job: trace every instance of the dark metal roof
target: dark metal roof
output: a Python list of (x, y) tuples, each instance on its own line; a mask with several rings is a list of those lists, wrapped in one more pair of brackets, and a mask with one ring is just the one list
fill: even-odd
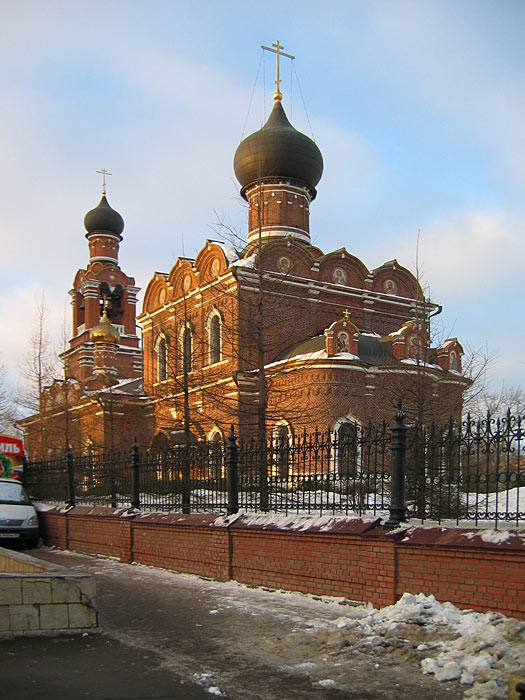
[(95, 232), (108, 232), (120, 236), (124, 227), (124, 221), (121, 215), (110, 206), (104, 194), (98, 205), (87, 213), (84, 219), (84, 225), (88, 235)]
[(291, 346), (277, 357), (275, 361), (279, 361), (292, 358), (299, 355), (316, 352), (325, 349), (325, 334), (317, 336), (301, 341)]
[(319, 148), (308, 136), (298, 131), (290, 124), (280, 101), (276, 101), (266, 124), (258, 131), (253, 133), (243, 140), (237, 149), (234, 159), (234, 167), (236, 176), (243, 188), (253, 182), (269, 178), (284, 177), (297, 180), (306, 184), (315, 192), (315, 188), (321, 177), (323, 170), (323, 160)]
[(392, 344), (391, 340), (383, 338), (366, 335), (359, 335), (358, 340), (358, 357), (364, 362), (371, 365), (383, 365), (393, 363), (394, 359), (392, 355)]
[[(370, 335), (360, 335), (358, 337), (358, 356), (361, 361), (371, 365), (382, 365), (395, 363), (397, 362), (392, 355), (392, 344), (388, 336), (383, 338)], [(324, 334), (323, 334), (301, 341), (291, 346), (277, 357), (275, 361), (279, 361), (296, 357), (302, 355), (317, 352), (325, 349), (326, 341)]]

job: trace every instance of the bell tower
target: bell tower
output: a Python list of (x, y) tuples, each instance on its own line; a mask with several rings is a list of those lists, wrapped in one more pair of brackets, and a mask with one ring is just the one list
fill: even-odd
[(102, 196), (98, 205), (86, 214), (84, 221), (89, 250), (89, 261), (86, 268), (78, 270), (70, 292), (72, 308), (72, 336), (69, 342), (69, 348), (61, 355), (65, 359), (67, 376), (82, 381), (92, 376), (95, 370), (95, 345), (90, 333), (100, 322), (102, 317), (116, 328), (118, 340), (115, 344), (114, 373), (118, 379), (142, 377), (142, 355), (136, 330), (136, 309), (138, 288), (133, 278), (126, 275), (120, 268), (118, 257), (124, 222), (122, 216), (108, 204), (105, 177), (110, 174), (104, 169), (99, 171), (103, 176)]

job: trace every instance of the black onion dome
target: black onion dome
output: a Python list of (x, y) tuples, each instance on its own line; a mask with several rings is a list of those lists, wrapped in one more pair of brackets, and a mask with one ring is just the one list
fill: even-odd
[(315, 192), (315, 187), (321, 178), (323, 170), (323, 160), (319, 148), (308, 136), (298, 131), (290, 124), (280, 101), (277, 100), (265, 125), (258, 131), (253, 133), (241, 142), (236, 151), (234, 158), (234, 169), (237, 178), (243, 188), (256, 181), (266, 178), (285, 177), (305, 182)]
[(84, 219), (84, 225), (88, 234), (96, 232), (109, 232), (120, 236), (124, 227), (124, 221), (121, 215), (110, 206), (104, 194), (98, 205), (87, 213)]

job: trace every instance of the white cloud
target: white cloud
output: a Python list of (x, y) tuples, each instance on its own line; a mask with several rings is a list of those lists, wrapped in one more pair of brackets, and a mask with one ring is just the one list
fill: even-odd
[[(429, 223), (422, 229), (420, 236), (419, 259), (423, 282), (429, 284), (431, 290), (436, 289), (451, 299), (460, 295), (463, 300), (472, 301), (489, 294), (499, 294), (504, 287), (519, 274), (525, 250), (525, 241), (522, 235), (524, 221), (503, 212), (483, 211), (465, 211), (452, 214)], [(415, 240), (410, 242), (407, 235), (401, 250), (405, 260), (415, 261)]]
[[(472, 347), (487, 349), (493, 360), (489, 377), (495, 384), (525, 384), (525, 367), (522, 350), (525, 339), (522, 306), (523, 260), (525, 256), (525, 241), (523, 234), (525, 218), (500, 211), (460, 211), (430, 222), (421, 229), (419, 255), (421, 280), (433, 300), (443, 305), (443, 315), (434, 320), (447, 336), (457, 336), (461, 342)], [(414, 236), (406, 236), (399, 248), (400, 260), (415, 262), (416, 241)], [(414, 264), (407, 266), (414, 270)]]
[(447, 129), (462, 141), (471, 142), (489, 154), (500, 177), (510, 181), (522, 191), (525, 180), (525, 135), (523, 129), (523, 115), (525, 111), (525, 75), (522, 69), (525, 53), (523, 38), (525, 14), (520, 3), (508, 3), (507, 13), (499, 6), (474, 2), (424, 2), (408, 0), (404, 2), (381, 2), (372, 4), (373, 28), (376, 41), (368, 41), (371, 48), (381, 47), (378, 53), (369, 55), (370, 61), (387, 69), (388, 79), (397, 82), (402, 97), (412, 106), (417, 95), (424, 106), (443, 119), (442, 128)]

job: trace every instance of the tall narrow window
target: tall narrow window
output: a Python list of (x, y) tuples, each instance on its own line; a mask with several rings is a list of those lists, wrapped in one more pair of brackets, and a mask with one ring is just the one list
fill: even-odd
[(358, 436), (356, 424), (345, 421), (336, 430), (336, 439), (337, 469), (339, 476), (344, 477), (355, 475), (358, 463)]
[(223, 441), (222, 434), (217, 431), (210, 437), (209, 443), (210, 475), (212, 479), (220, 479), (223, 475), (224, 470), (223, 467)]
[(211, 317), (209, 325), (209, 363), (212, 364), (217, 363), (221, 361), (221, 323), (219, 315), (217, 313)]
[(167, 344), (165, 338), (161, 338), (158, 343), (157, 353), (158, 373), (158, 381), (161, 382), (167, 380)]
[(274, 458), (277, 477), (288, 478), (290, 474), (291, 461), (290, 458), (290, 430), (288, 425), (284, 424), (281, 424), (276, 426), (273, 432), (273, 436)]
[(182, 349), (183, 371), (186, 372), (192, 372), (192, 336), (191, 329), (187, 326), (183, 329), (182, 336)]

